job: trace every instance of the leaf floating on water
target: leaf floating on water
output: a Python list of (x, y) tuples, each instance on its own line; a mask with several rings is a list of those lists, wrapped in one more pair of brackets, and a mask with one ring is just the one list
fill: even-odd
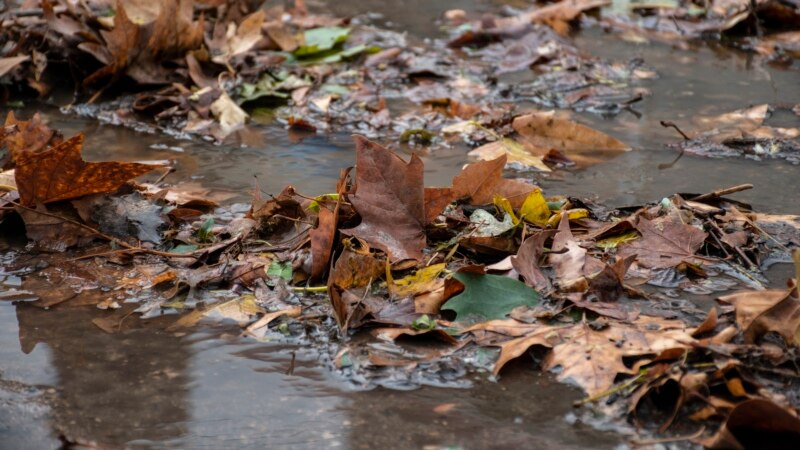
[(113, 192), (128, 181), (152, 170), (160, 166), (135, 163), (107, 162), (95, 163), (84, 161), (81, 156), (81, 150), (83, 143), (83, 134), (79, 134), (45, 151), (38, 153), (21, 153), (16, 158), (16, 166), (15, 177), (20, 195), (20, 200), (23, 205), (43, 204), (76, 198), (97, 193)]

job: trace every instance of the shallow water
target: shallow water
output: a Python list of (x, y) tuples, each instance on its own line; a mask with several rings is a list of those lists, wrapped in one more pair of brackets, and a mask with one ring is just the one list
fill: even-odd
[[(58, 435), (78, 436), (108, 445), (138, 448), (422, 448), (426, 446), (460, 446), (464, 448), (612, 448), (625, 442), (619, 435), (600, 431), (582, 423), (571, 406), (580, 393), (520, 364), (495, 383), (484, 374), (474, 374), (472, 389), (421, 388), (413, 391), (372, 390), (360, 392), (332, 374), (317, 352), (284, 344), (258, 343), (238, 337), (237, 328), (206, 328), (181, 336), (154, 330), (136, 330), (106, 335), (89, 322), (99, 311), (88, 309), (46, 311), (25, 305), (0, 302), (0, 448), (58, 448)], [(765, 102), (800, 102), (796, 70), (780, 70), (753, 63), (742, 53), (704, 47), (686, 51), (659, 44), (644, 45), (625, 43), (598, 30), (587, 30), (577, 38), (578, 46), (600, 57), (623, 60), (639, 56), (658, 71), (661, 78), (645, 84), (654, 94), (635, 106), (642, 118), (624, 112), (611, 120), (581, 113), (580, 119), (616, 136), (636, 149), (607, 163), (556, 177), (538, 178), (546, 193), (593, 197), (612, 207), (657, 200), (675, 192), (704, 192), (741, 183), (753, 183), (757, 189), (735, 195), (765, 213), (798, 213), (797, 200), (800, 196), (799, 167), (780, 161), (722, 160), (685, 156), (670, 169), (658, 170), (658, 165), (673, 160), (676, 151), (664, 145), (680, 138), (657, 124), (660, 120), (685, 121), (697, 114), (714, 114)], [(280, 125), (256, 128), (264, 143), (246, 148), (213, 145), (136, 132), (60, 114), (55, 107), (42, 109), (53, 126), (67, 133), (86, 132), (86, 154), (88, 159), (176, 159), (179, 168), (172, 181), (197, 180), (205, 186), (234, 193), (233, 201), (247, 201), (256, 175), (263, 191), (274, 193), (291, 183), (310, 195), (332, 191), (340, 168), (352, 164), (354, 156), (348, 135), (315, 136), (294, 144)], [(391, 19), (392, 26), (420, 36), (436, 35), (435, 15), (453, 6), (484, 12), (498, 7), (496, 2), (404, 2), (402, 7), (384, 2), (330, 2), (335, 13), (347, 14), (368, 9)], [(424, 153), (428, 185), (446, 184), (467, 160), (465, 148), (455, 147)], [(779, 285), (789, 272), (784, 265), (770, 278)]]

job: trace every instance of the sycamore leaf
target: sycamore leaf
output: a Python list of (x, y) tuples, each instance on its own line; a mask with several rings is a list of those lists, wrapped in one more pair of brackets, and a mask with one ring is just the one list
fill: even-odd
[(462, 322), (472, 320), (504, 319), (513, 309), (519, 306), (535, 306), (539, 300), (539, 293), (517, 280), (507, 277), (495, 275), (464, 272), (453, 273), (453, 278), (464, 285), (464, 291), (458, 295), (449, 299), (441, 308), (455, 311), (457, 315), (456, 320)]
[(393, 262), (408, 260), (422, 260), (422, 250), (426, 247), (423, 172), (423, 162), (414, 154), (408, 164), (391, 151), (361, 136), (355, 135), (356, 149), (356, 193), (350, 196), (351, 203), (361, 217), (361, 224), (352, 229), (342, 230), (343, 233), (361, 238), (373, 246), (385, 251)]
[(453, 178), (453, 186), (452, 190), (455, 198), (467, 200), (470, 204), (477, 205), (492, 204), (495, 195), (507, 198), (513, 207), (520, 207), (529, 194), (535, 190), (535, 186), (521, 181), (505, 179), (502, 175), (507, 159), (507, 155), (503, 155), (493, 160), (476, 162), (465, 167), (460, 174)]
[(707, 233), (695, 227), (667, 217), (651, 220), (640, 217), (636, 229), (642, 234), (641, 238), (626, 243), (620, 246), (619, 255), (625, 257), (636, 254), (639, 265), (650, 268), (668, 268), (676, 266), (684, 261), (695, 264), (702, 264), (703, 260), (694, 256), (706, 240)]
[(512, 125), (519, 135), (519, 140), (526, 149), (534, 155), (545, 156), (553, 149), (558, 150), (581, 167), (598, 163), (612, 158), (630, 150), (628, 146), (616, 139), (603, 133), (570, 120), (557, 117), (553, 111), (547, 112), (536, 112), (515, 118)]
[(38, 203), (47, 203), (76, 198), (91, 194), (113, 192), (128, 181), (161, 166), (133, 163), (111, 162), (92, 163), (84, 161), (81, 156), (84, 135), (80, 133), (75, 136), (43, 152), (37, 153), (22, 153), (16, 156), (16, 166), (15, 177), (22, 204), (28, 206)]

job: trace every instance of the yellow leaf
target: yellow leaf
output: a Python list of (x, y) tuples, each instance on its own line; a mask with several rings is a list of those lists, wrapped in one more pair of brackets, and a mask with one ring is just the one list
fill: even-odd
[(509, 200), (499, 195), (494, 194), (493, 202), (496, 207), (505, 212), (512, 218), (512, 222), (515, 226), (519, 224), (520, 220), (515, 214)]
[(596, 243), (596, 246), (606, 250), (615, 248), (621, 244), (627, 242), (637, 239), (639, 237), (639, 233), (636, 231), (629, 231), (629, 232), (616, 236), (614, 236), (601, 240)]
[(536, 189), (532, 193), (528, 195), (520, 209), (519, 212), (521, 218), (538, 226), (543, 227), (547, 225), (548, 220), (551, 216), (551, 212), (543, 195), (540, 189)]
[(416, 273), (388, 283), (389, 289), (393, 295), (402, 297), (430, 291), (436, 287), (438, 276), (445, 270), (446, 264), (442, 263), (429, 266), (419, 270)]
[[(566, 211), (569, 220), (576, 220), (588, 217), (588, 210), (581, 208), (577, 208), (573, 209), (570, 209)], [(551, 216), (547, 223), (547, 228), (555, 228), (559, 225), (561, 218), (561, 214), (559, 213)]]
[(518, 163), (526, 167), (535, 169), (545, 172), (549, 172), (552, 170), (543, 162), (541, 157), (530, 153), (518, 142), (510, 138), (502, 138), (502, 139), (486, 144), (469, 152), (469, 156), (477, 157), (482, 160), (493, 160), (505, 153), (509, 163)]

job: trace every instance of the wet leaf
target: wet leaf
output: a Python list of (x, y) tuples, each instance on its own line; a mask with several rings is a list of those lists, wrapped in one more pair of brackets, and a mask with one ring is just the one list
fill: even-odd
[(774, 332), (780, 335), (791, 345), (800, 347), (800, 301), (797, 297), (792, 295), (794, 290), (766, 290), (762, 291), (749, 291), (718, 297), (719, 301), (735, 306), (737, 324), (748, 342), (753, 342), (767, 333)]
[(336, 27), (322, 27), (308, 30), (303, 33), (303, 43), (294, 52), (295, 55), (300, 57), (307, 56), (326, 51), (331, 49), (338, 44), (344, 42), (348, 37), (350, 32), (350, 28)]
[(526, 198), (519, 210), (520, 218), (541, 227), (546, 226), (551, 215), (552, 215), (547, 202), (540, 189), (536, 189)]
[(26, 55), (20, 55), (22, 56), (4, 57), (0, 58), (0, 77), (4, 76), (16, 67), (22, 63), (29, 60), (31, 58)]
[(354, 139), (356, 143), (356, 193), (350, 196), (353, 206), (361, 217), (361, 224), (354, 229), (341, 230), (346, 234), (356, 236), (387, 253), (392, 261), (413, 260), (418, 261), (422, 259), (422, 250), (427, 245), (424, 231), (425, 215), (424, 202), (423, 163), (416, 155), (412, 155), (411, 161), (407, 164), (398, 156), (387, 149), (360, 136), (355, 135)]
[(43, 152), (34, 154), (24, 153), (17, 156), (15, 177), (20, 195), (20, 200), (23, 205), (43, 204), (80, 197), (91, 194), (113, 192), (128, 181), (160, 166), (132, 163), (110, 162), (93, 163), (84, 161), (81, 156), (81, 150), (83, 143), (83, 134), (79, 134)]
[(453, 178), (453, 193), (457, 199), (463, 199), (474, 205), (484, 205), (493, 203), (495, 195), (506, 198), (514, 208), (520, 207), (529, 194), (537, 188), (527, 183), (503, 178), (502, 173), (508, 158), (504, 155), (493, 160), (473, 163), (465, 167), (460, 174)]
[(544, 253), (544, 245), (546, 240), (551, 236), (552, 232), (539, 232), (529, 237), (521, 244), (516, 256), (511, 257), (511, 262), (515, 270), (520, 274), (527, 284), (535, 289), (539, 292), (546, 293), (551, 290), (551, 285), (549, 280), (541, 271), (539, 265), (539, 261)]
[(800, 438), (800, 420), (782, 407), (768, 400), (760, 399), (751, 399), (739, 404), (732, 410), (723, 426), (716, 435), (702, 443), (706, 448), (717, 449), (759, 449), (763, 448), (784, 449), (788, 450), (795, 447)]
[(637, 255), (637, 260), (640, 265), (650, 268), (668, 268), (676, 266), (682, 262), (701, 264), (706, 260), (694, 256), (706, 240), (707, 233), (693, 226), (682, 223), (669, 217), (651, 220), (640, 217), (636, 229), (642, 234), (642, 238), (625, 243), (618, 248), (621, 256)]
[(558, 150), (580, 166), (583, 167), (610, 159), (630, 150), (628, 146), (615, 138), (570, 120), (557, 117), (553, 111), (549, 112), (538, 112), (516, 117), (513, 122), (513, 127), (520, 135), (519, 140), (527, 150), (535, 155), (544, 156), (552, 149)]
[(529, 152), (518, 142), (510, 138), (502, 138), (502, 139), (489, 143), (483, 145), (469, 152), (469, 156), (475, 157), (484, 160), (492, 160), (506, 154), (508, 163), (513, 165), (515, 163), (519, 164), (526, 168), (533, 168), (540, 171), (549, 172), (552, 170), (542, 161), (542, 156), (537, 156)]
[(440, 281), (439, 276), (445, 270), (446, 264), (442, 263), (428, 266), (416, 271), (415, 273), (396, 280), (389, 280), (388, 286), (390, 293), (399, 297), (403, 297), (431, 291), (439, 287)]
[(535, 306), (539, 300), (539, 293), (517, 280), (502, 276), (464, 272), (453, 273), (453, 278), (464, 285), (464, 292), (450, 299), (443, 305), (441, 309), (456, 311), (456, 321), (463, 322), (480, 320), (503, 319), (515, 308), (519, 306)]

